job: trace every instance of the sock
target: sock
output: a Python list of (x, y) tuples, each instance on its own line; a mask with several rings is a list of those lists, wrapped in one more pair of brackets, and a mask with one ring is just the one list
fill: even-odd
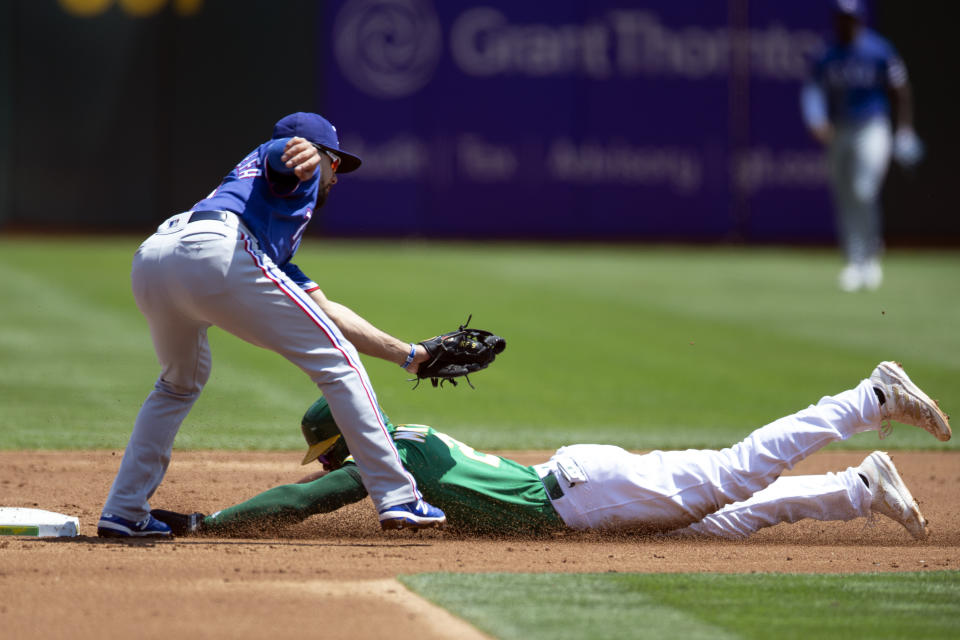
[(883, 405), (885, 402), (885, 396), (880, 388), (876, 387), (872, 388), (876, 394), (880, 405)]

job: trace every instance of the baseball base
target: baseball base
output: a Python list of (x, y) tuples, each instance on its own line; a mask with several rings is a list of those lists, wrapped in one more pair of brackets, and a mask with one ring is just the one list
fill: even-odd
[(14, 507), (0, 507), (0, 536), (66, 537), (78, 536), (79, 524), (78, 518), (54, 512), (38, 509)]

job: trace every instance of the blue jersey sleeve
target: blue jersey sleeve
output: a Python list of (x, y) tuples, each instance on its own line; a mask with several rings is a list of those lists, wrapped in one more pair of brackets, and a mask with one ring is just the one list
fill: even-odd
[(220, 210), (231, 211), (238, 214), (245, 225), (258, 241), (259, 248), (302, 287), (316, 286), (294, 265), (287, 266), (299, 246), (306, 228), (312, 218), (320, 186), (320, 175), (318, 171), (308, 180), (302, 181), (280, 160), (289, 138), (282, 138), (262, 144), (244, 158), (223, 180), (215, 191), (192, 207), (196, 211)]
[(908, 76), (906, 66), (902, 59), (892, 45), (888, 44), (888, 53), (885, 59), (887, 78), (887, 82), (890, 87), (896, 89), (904, 87), (908, 82)]
[(820, 85), (809, 80), (803, 87), (801, 91), (801, 111), (804, 122), (809, 128), (814, 129), (824, 126), (828, 123), (827, 106), (827, 101), (825, 93)]
[(286, 145), (290, 138), (283, 138), (273, 140), (268, 144), (265, 153), (268, 167), (271, 173), (289, 176), (294, 174), (294, 170), (287, 167), (281, 159)]
[(289, 168), (281, 159), (290, 137), (273, 140), (267, 144), (264, 155), (266, 169), (265, 176), (271, 188), (272, 193), (280, 197), (292, 195), (300, 183), (293, 168)]
[(304, 274), (298, 266), (289, 262), (281, 267), (280, 267), (282, 271), (302, 289), (308, 292), (319, 288), (319, 285)]

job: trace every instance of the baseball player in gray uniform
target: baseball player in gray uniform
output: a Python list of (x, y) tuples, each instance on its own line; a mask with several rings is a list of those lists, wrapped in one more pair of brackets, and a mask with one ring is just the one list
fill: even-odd
[(428, 356), (425, 347), (401, 341), (383, 332), (346, 307), (327, 299), (317, 284), (291, 262), (316, 207), (323, 206), (339, 174), (358, 169), (361, 159), (341, 149), (334, 125), (315, 113), (294, 113), (277, 122), (271, 139), (247, 154), (212, 193), (185, 212), (170, 217), (137, 249), (132, 266), (132, 288), (138, 307), (146, 317), (162, 372), (142, 407), (98, 524), (99, 536), (170, 536), (170, 527), (151, 517), (148, 501), (161, 482), (168, 465), (175, 436), (210, 376), (211, 360), (207, 337), (208, 326), (217, 326), (250, 343), (277, 352), (304, 371), (324, 393), (350, 447), (385, 528), (441, 526), (445, 521), (444, 513), (423, 500), (413, 477), (404, 469), (357, 351), (392, 361), (413, 374)]
[[(947, 416), (909, 377), (897, 362), (882, 362), (854, 388), (823, 398), (814, 405), (755, 430), (740, 442), (721, 450), (656, 451), (638, 455), (612, 445), (582, 444), (562, 447), (545, 463), (530, 467), (480, 451), (426, 425), (389, 425), (405, 465), (418, 480), (426, 497), (449, 513), (451, 527), (469, 532), (529, 534), (563, 530), (622, 530), (741, 539), (764, 527), (807, 518), (830, 521), (884, 514), (904, 526), (917, 540), (927, 537), (927, 522), (887, 453), (874, 451), (859, 465), (837, 473), (781, 477), (781, 473), (825, 445), (868, 430), (888, 432), (882, 421), (894, 420), (922, 428), (943, 442), (952, 436)], [(329, 473), (318, 472), (293, 485), (280, 486), (208, 516), (157, 510), (153, 514), (171, 525), (177, 535), (199, 531), (232, 533), (296, 522), (362, 499), (366, 493), (323, 397), (306, 412), (301, 426), (309, 447), (303, 463), (319, 461)]]
[[(891, 44), (864, 25), (865, 11), (863, 0), (834, 0), (834, 27), (836, 40), (814, 63), (811, 75), (802, 90), (801, 103), (804, 122), (815, 138), (826, 146), (839, 237), (846, 257), (846, 265), (839, 275), (839, 287), (845, 291), (878, 288), (882, 282), (881, 256), (883, 249), (882, 224), (879, 195), (891, 156), (904, 167), (912, 167), (922, 159), (923, 146), (913, 129), (911, 92), (905, 65)], [(895, 107), (896, 131), (891, 133), (891, 108)]]

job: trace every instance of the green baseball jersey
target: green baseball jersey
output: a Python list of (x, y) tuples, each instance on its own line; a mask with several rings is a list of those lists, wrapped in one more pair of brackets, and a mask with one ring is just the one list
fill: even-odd
[[(553, 508), (535, 469), (495, 455), (480, 452), (445, 434), (423, 425), (393, 425), (388, 423), (403, 464), (411, 472), (426, 500), (445, 511), (450, 528), (480, 533), (541, 533), (566, 528)], [(224, 509), (204, 518), (205, 530), (223, 532), (253, 530), (299, 522), (315, 514), (328, 513), (362, 499), (367, 495), (359, 472), (350, 455), (342, 467), (311, 482), (274, 487), (244, 502)]]
[(392, 434), (404, 466), (414, 477), (422, 494), (427, 501), (445, 511), (450, 525), (483, 532), (498, 533), (561, 529), (564, 525), (552, 506), (537, 472), (531, 467), (494, 455), (480, 452), (448, 435), (424, 425), (396, 425)]

